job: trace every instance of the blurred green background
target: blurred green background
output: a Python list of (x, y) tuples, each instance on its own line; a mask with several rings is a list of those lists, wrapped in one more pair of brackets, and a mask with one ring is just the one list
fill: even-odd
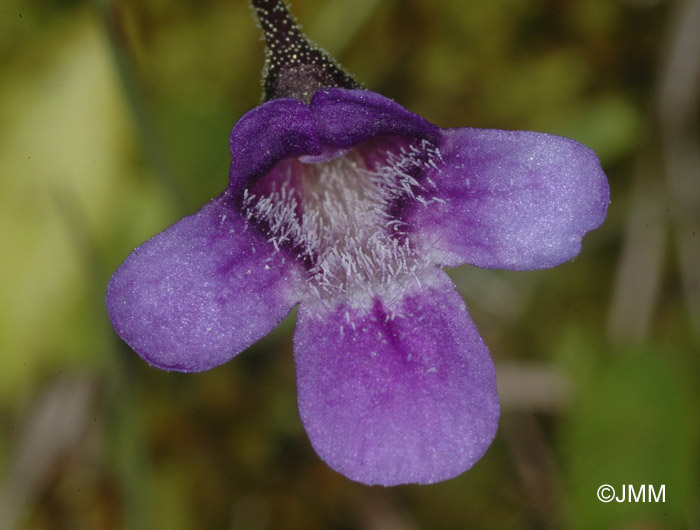
[[(538, 130), (573, 137), (596, 150), (610, 179), (612, 199), (606, 224), (586, 237), (579, 258), (548, 271), (506, 272), (464, 268), (451, 271), (497, 363), (504, 413), (494, 445), (474, 468), (456, 479), (432, 486), (364, 487), (332, 471), (314, 454), (297, 415), (291, 339), (295, 316), (232, 362), (205, 374), (183, 375), (153, 370), (114, 336), (102, 301), (110, 274), (134, 247), (220, 193), (227, 183), (229, 131), (238, 118), (260, 101), (263, 46), (245, 0), (122, 0), (114, 2), (3, 0), (0, 10), (0, 297), (0, 529), (387, 529), (458, 528), (491, 529), (700, 529), (700, 356), (700, 189), (698, 0), (298, 0), (292, 9), (311, 38), (335, 55), (359, 80), (439, 125)], [(665, 503), (600, 503), (595, 490), (604, 483), (665, 486)]]

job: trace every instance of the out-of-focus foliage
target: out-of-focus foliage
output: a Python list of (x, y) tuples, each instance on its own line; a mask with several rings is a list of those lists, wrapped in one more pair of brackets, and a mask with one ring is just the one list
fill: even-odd
[[(354, 484), (326, 467), (311, 449), (297, 415), (291, 340), (293, 315), (277, 331), (227, 365), (205, 374), (181, 375), (152, 370), (117, 339), (108, 324), (102, 300), (109, 275), (135, 246), (224, 190), (229, 163), (228, 136), (236, 119), (259, 102), (263, 47), (245, 1), (141, 0), (55, 2), (6, 0), (0, 8), (0, 229), (0, 294), (0, 521), (23, 529), (94, 528), (158, 529), (551, 528), (610, 529), (699, 527), (699, 465), (699, 344), (683, 302), (684, 286), (671, 245), (661, 245), (652, 317), (635, 338), (610, 324), (609, 314), (621, 283), (616, 271), (629, 236), (628, 226), (640, 166), (659, 167), (658, 126), (651, 112), (674, 2), (630, 0), (305, 0), (292, 6), (311, 38), (334, 54), (360, 81), (441, 125), (539, 130), (573, 137), (597, 150), (611, 181), (612, 202), (607, 223), (585, 239), (581, 257), (554, 270), (520, 273), (458, 269), (452, 273), (498, 365), (529, 366), (543, 367), (564, 383), (564, 390), (528, 406), (537, 390), (529, 382), (509, 392), (498, 437), (484, 459), (463, 476), (434, 486), (381, 489)], [(602, 484), (666, 484), (666, 503), (600, 503), (595, 490)], [(662, 213), (658, 228), (665, 231), (670, 216), (661, 193), (651, 199)], [(664, 189), (663, 171), (648, 170), (646, 180)], [(637, 265), (641, 290), (649, 279), (646, 261)], [(48, 408), (38, 406), (49, 395)]]

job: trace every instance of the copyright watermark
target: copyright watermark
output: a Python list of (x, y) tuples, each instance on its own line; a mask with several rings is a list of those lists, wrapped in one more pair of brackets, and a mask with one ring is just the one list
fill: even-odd
[(614, 499), (615, 495), (615, 491), (612, 486), (607, 484), (603, 484), (598, 488), (597, 492), (597, 496), (600, 501), (606, 503), (610, 502)]
[(623, 484), (616, 490), (612, 485), (604, 484), (597, 488), (597, 496), (598, 500), (604, 503), (608, 503), (614, 500), (619, 503), (627, 502), (634, 503), (646, 502), (649, 503), (665, 503), (665, 484), (658, 486), (650, 484), (643, 484), (636, 486), (629, 484)]

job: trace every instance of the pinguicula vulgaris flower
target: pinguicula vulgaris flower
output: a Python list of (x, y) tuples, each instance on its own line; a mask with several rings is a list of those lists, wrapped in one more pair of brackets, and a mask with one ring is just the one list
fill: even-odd
[(431, 483), (454, 477), (472, 466), (485, 453), (495, 434), (500, 413), (493, 361), (452, 282), (439, 267), (469, 264), (481, 267), (519, 270), (552, 267), (578, 255), (583, 235), (603, 223), (609, 199), (609, 187), (594, 152), (573, 140), (541, 133), (463, 128), (441, 129), (389, 99), (361, 87), (302, 34), (280, 0), (252, 0), (269, 48), (265, 79), (265, 102), (244, 115), (234, 127), (230, 139), (232, 159), (228, 186), (221, 195), (134, 250), (114, 274), (107, 289), (107, 308), (116, 332), (151, 365), (167, 370), (200, 372), (227, 362), (274, 328), (298, 304), (294, 344), (300, 416), (316, 451), (332, 468), (354, 480), (368, 484)]

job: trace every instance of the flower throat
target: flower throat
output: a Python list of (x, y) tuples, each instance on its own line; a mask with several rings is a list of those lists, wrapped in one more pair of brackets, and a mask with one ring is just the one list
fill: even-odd
[(413, 248), (401, 221), (397, 219), (396, 211), (415, 201), (426, 205), (433, 200), (427, 194), (426, 183), (421, 181), (425, 169), (437, 163), (440, 153), (426, 141), (410, 141), (384, 137), (367, 141), (334, 160), (317, 163), (305, 163), (296, 158), (284, 160), (255, 185), (244, 191), (243, 206), (247, 218), (262, 230), (277, 249), (287, 249), (306, 265), (313, 289), (323, 298), (341, 296), (359, 300), (368, 289), (386, 291), (400, 277), (414, 273), (423, 263)]

